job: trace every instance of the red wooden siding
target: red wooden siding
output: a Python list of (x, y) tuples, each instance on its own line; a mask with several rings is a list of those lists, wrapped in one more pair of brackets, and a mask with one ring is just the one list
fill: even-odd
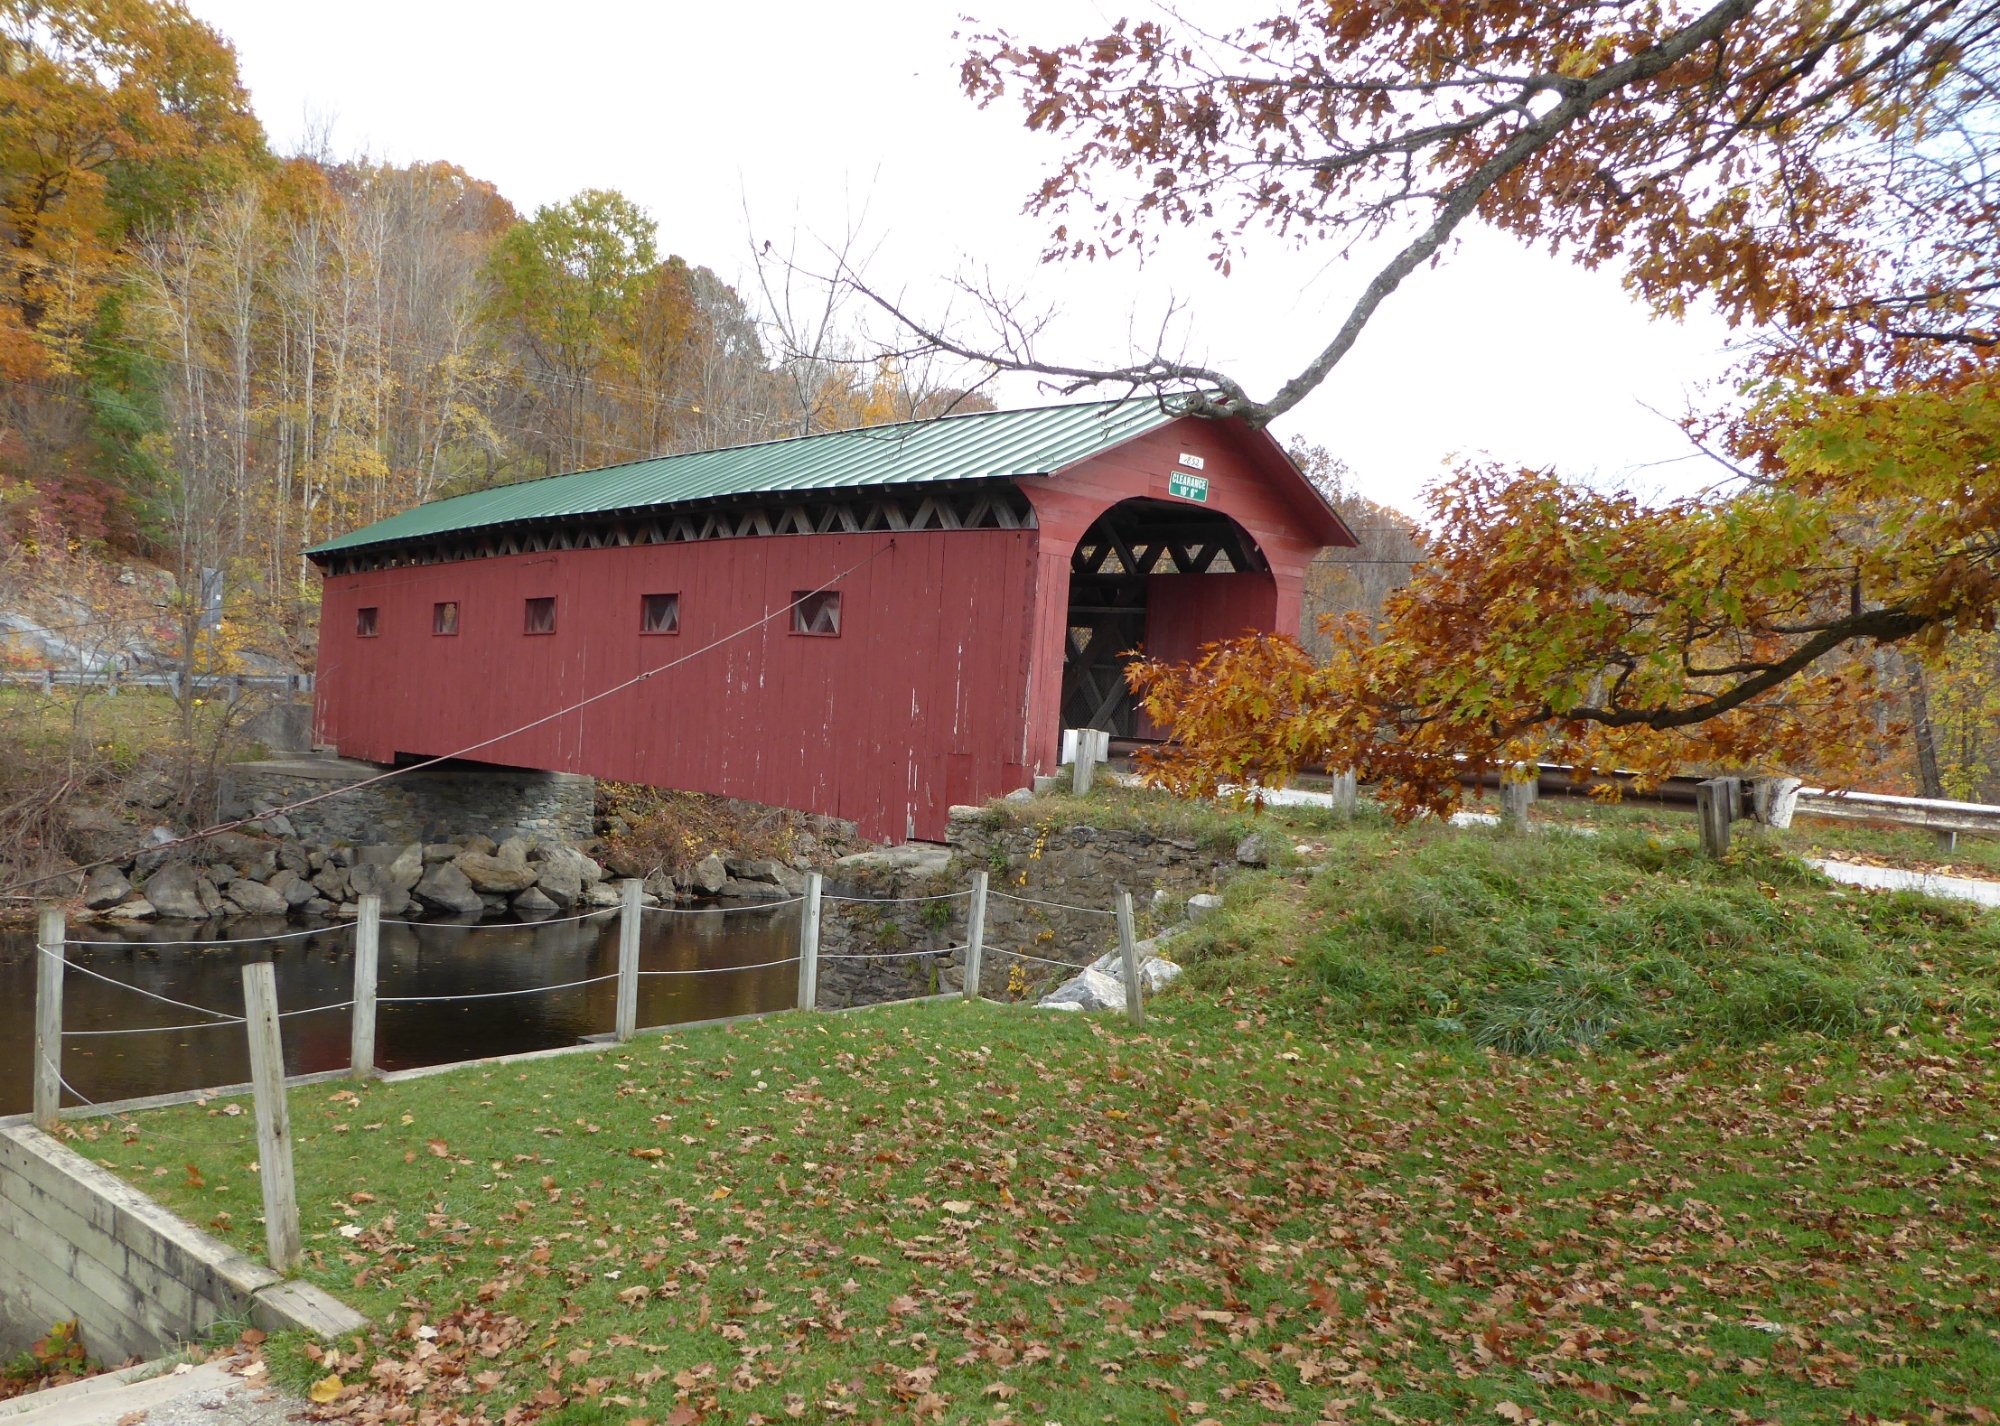
[[(333, 577), (324, 583), (318, 737), (346, 755), (385, 763), (400, 755), (439, 756), (520, 725), (687, 654), (686, 663), (575, 713), (472, 754), (477, 761), (559, 770), (731, 795), (850, 818), (877, 839), (942, 838), (949, 804), (993, 797), (1029, 782), (1026, 712), (1035, 533), (1030, 530), (772, 537), (522, 555)], [(841, 632), (836, 638), (793, 635), (787, 606), (794, 597), (864, 560), (870, 561), (842, 580)], [(647, 636), (639, 631), (644, 594), (679, 591), (679, 633)], [(555, 635), (524, 634), (525, 600), (555, 597)], [(432, 635), (433, 603), (459, 601), (458, 635)], [(377, 636), (355, 637), (355, 608), (380, 608)], [(707, 652), (697, 652), (771, 611), (778, 617)]]

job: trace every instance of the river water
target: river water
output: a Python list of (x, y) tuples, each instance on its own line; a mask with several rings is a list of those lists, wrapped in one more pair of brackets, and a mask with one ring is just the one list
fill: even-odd
[[(183, 924), (130, 928), (72, 927), (72, 939), (112, 944), (71, 945), (64, 994), (64, 1078), (77, 1094), (95, 1103), (248, 1080), (246, 1037), (240, 1024), (94, 1037), (73, 1032), (197, 1025), (207, 1017), (134, 994), (127, 986), (234, 1016), (243, 1013), (241, 965), (264, 958), (275, 964), (281, 1013), (336, 1005), (352, 996), (353, 928), (342, 924), (306, 935), (221, 946), (162, 945), (203, 933)], [(797, 955), (799, 906), (644, 914), (642, 922), (641, 971), (722, 971), (718, 974), (641, 975), (638, 1022), (643, 1027), (780, 1009), (796, 1003), (797, 964), (728, 971)], [(616, 973), (618, 916), (609, 912), (589, 920), (542, 923), (383, 925), (379, 951), (378, 996), (463, 996), (563, 984)], [(401, 1069), (567, 1045), (614, 1027), (616, 982), (608, 980), (553, 992), (379, 1007), (376, 1062), (384, 1069)], [(31, 1108), (36, 955), (33, 930), (0, 930), (0, 1114)], [(348, 1064), (351, 1026), (345, 1008), (286, 1015), (281, 1025), (287, 1071), (295, 1074), (338, 1069)], [(216, 936), (246, 937), (248, 929), (217, 929)]]

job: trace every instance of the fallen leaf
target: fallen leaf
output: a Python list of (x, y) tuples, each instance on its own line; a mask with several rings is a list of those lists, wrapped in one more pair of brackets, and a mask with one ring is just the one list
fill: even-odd
[(318, 1404), (326, 1404), (335, 1400), (340, 1394), (344, 1385), (341, 1377), (336, 1374), (322, 1378), (313, 1383), (308, 1392), (309, 1399)]

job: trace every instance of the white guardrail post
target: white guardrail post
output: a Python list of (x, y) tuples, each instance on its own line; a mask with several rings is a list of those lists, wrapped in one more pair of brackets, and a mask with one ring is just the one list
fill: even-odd
[(367, 894), (360, 899), (355, 927), (355, 946), (351, 1032), (350, 1073), (353, 1078), (366, 1080), (371, 1077), (375, 1069), (381, 900), (378, 894)]
[(287, 1274), (295, 1268), (302, 1253), (278, 1013), (274, 966), (266, 961), (244, 965), (242, 971), (258, 1145), (258, 1173), (263, 1197), (268, 1261), (275, 1270)]
[(816, 1010), (818, 952), (823, 879), (818, 872), (807, 874), (801, 918), (797, 1009)]
[(40, 911), (38, 933), (36, 1021), (34, 1038), (33, 1115), (35, 1124), (47, 1133), (56, 1130), (60, 1105), (64, 975), (66, 947), (66, 920), (61, 908), (45, 907)]
[(974, 875), (972, 894), (968, 915), (968, 940), (964, 974), (963, 997), (969, 999), (979, 999), (981, 994), (980, 982), (989, 884), (989, 872), (981, 868)]
[(640, 948), (642, 880), (628, 877), (621, 884), (621, 911), (620, 915), (615, 1037), (620, 1044), (629, 1041), (636, 1032)]

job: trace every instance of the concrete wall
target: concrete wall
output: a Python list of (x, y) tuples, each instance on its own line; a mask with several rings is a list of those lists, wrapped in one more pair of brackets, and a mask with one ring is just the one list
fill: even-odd
[[(298, 838), (306, 842), (371, 844), (437, 841), (478, 832), (503, 841), (509, 834), (577, 841), (592, 835), (595, 779), (575, 774), (501, 768), (438, 768), (411, 772), (286, 814)], [(222, 812), (229, 817), (243, 816), (365, 781), (385, 770), (374, 764), (339, 758), (303, 757), (228, 765), (222, 773)]]
[(217, 1318), (252, 1320), (268, 1330), (300, 1327), (325, 1333), (360, 1329), (364, 1319), (316, 1289), (292, 1282), (183, 1222), (127, 1184), (29, 1125), (0, 1127), (0, 1352), (12, 1356), (60, 1320), (79, 1319), (85, 1348), (93, 1359), (106, 1362), (158, 1356), (182, 1341), (200, 1337)]

